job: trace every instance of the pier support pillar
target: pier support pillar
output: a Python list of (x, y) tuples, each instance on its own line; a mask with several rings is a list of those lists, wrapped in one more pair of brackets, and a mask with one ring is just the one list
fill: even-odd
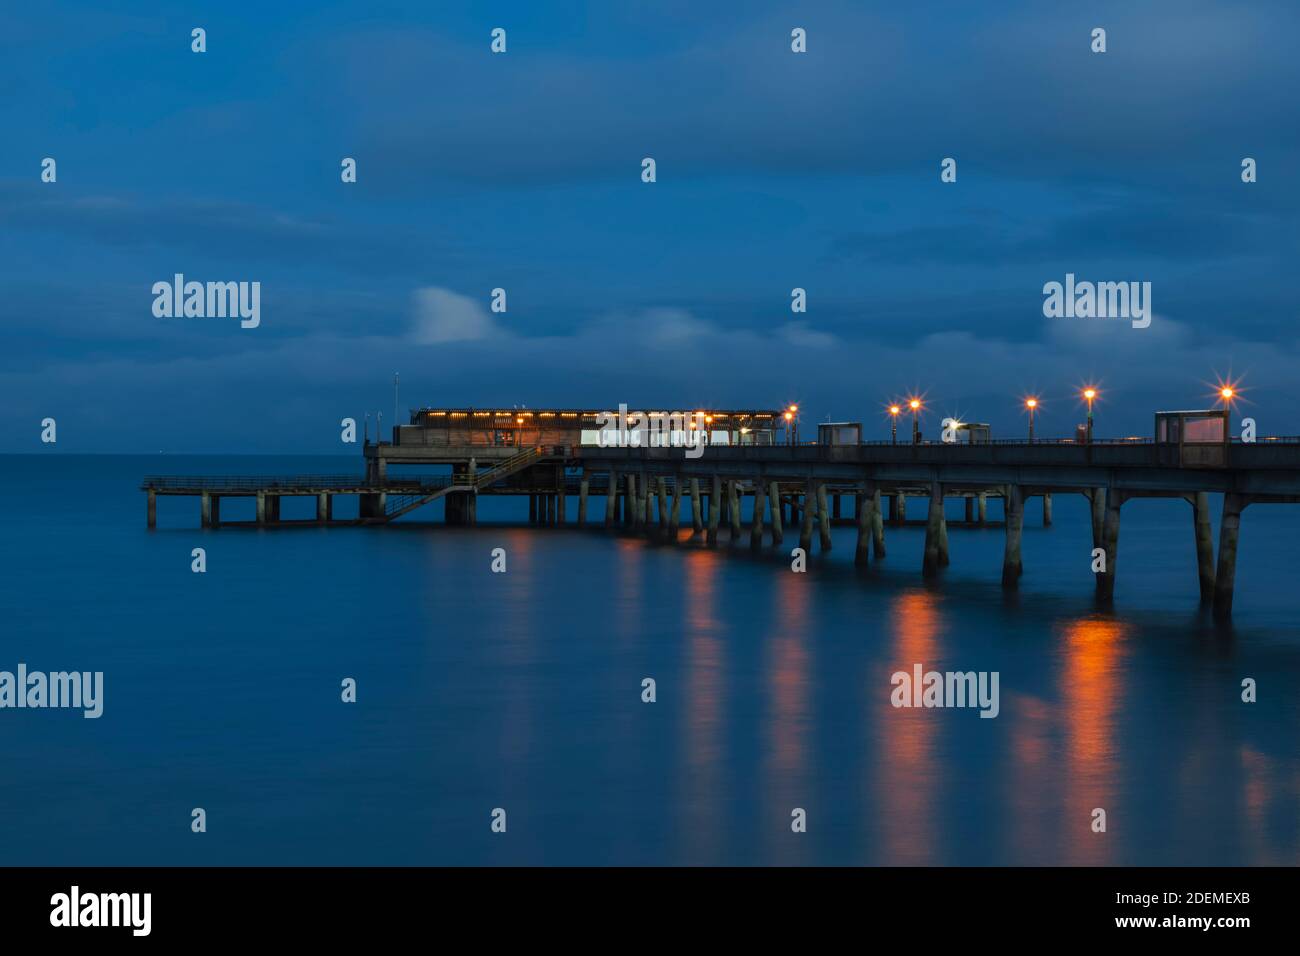
[(1043, 527), (1051, 527), (1052, 523), (1052, 496), (1050, 492), (1044, 492), (1043, 497)]
[(320, 492), (316, 497), (315, 522), (318, 524), (326, 523), (329, 519), (329, 510), (330, 496), (324, 492)]
[(944, 501), (941, 490), (939, 513), (939, 559), (940, 567), (946, 567), (950, 564), (948, 533), (944, 505)]
[(1209, 493), (1199, 492), (1189, 496), (1189, 501), (1192, 505), (1199, 580), (1200, 599), (1203, 604), (1211, 603), (1214, 598), (1216, 575), (1214, 550), (1210, 514)]
[(1221, 519), (1218, 563), (1214, 585), (1213, 615), (1221, 622), (1231, 617), (1235, 579), (1235, 565), (1237, 553), (1241, 513), (1249, 502), (1249, 498), (1241, 494), (1225, 492)]
[(816, 487), (813, 480), (809, 479), (806, 484), (802, 507), (802, 518), (800, 528), (799, 546), (806, 555), (811, 553), (811, 545), (815, 513)]
[(708, 508), (706, 542), (710, 546), (716, 546), (718, 537), (718, 529), (721, 510), (721, 480), (719, 474), (714, 474), (711, 479), (710, 492), (708, 498)]
[(215, 528), (219, 527), (221, 523), (220, 514), (220, 505), (221, 499), (219, 495), (212, 495), (211, 527)]
[(964, 522), (969, 525), (973, 523), (974, 499), (968, 495), (964, 500)]
[(690, 478), (690, 485), (691, 504), (692, 522), (692, 536), (698, 536), (703, 529), (701, 501), (699, 482), (698, 478)]
[(886, 554), (883, 530), (883, 517), (881, 505), (881, 493), (878, 488), (872, 491), (872, 523), (873, 545), (873, 557), (877, 560), (884, 558)]
[(577, 522), (579, 526), (585, 525), (587, 520), (588, 500), (589, 485), (590, 481), (587, 471), (584, 469), (580, 480)]
[(625, 480), (625, 485), (623, 523), (626, 529), (634, 526), (635, 518), (636, 479), (634, 473), (627, 473)]
[(201, 522), (201, 527), (206, 528), (211, 527), (211, 496), (207, 491), (201, 493), (200, 500)]
[(926, 577), (932, 577), (937, 574), (942, 564), (940, 554), (940, 527), (943, 521), (943, 495), (941, 483), (937, 481), (932, 483), (927, 519), (922, 571)]
[(741, 495), (739, 481), (733, 480), (728, 483), (729, 491), (730, 526), (730, 541), (734, 543), (740, 536), (742, 531)]
[(1006, 491), (1004, 502), (1006, 538), (1002, 578), (1003, 588), (1017, 588), (1022, 571), (1021, 550), (1021, 537), (1023, 522), (1023, 500), (1020, 485), (1008, 485)]
[(865, 491), (859, 491), (855, 497), (855, 508), (857, 520), (857, 536), (855, 552), (855, 565), (859, 567), (867, 566), (869, 562), (869, 552), (873, 528), (871, 498)]
[(268, 523), (279, 523), (281, 519), (281, 504), (282, 496), (277, 494), (267, 495), (266, 506), (266, 518)]
[(1103, 535), (1106, 506), (1106, 488), (1093, 488), (1090, 495), (1092, 532), (1093, 536), (1093, 548), (1103, 547)]
[(766, 508), (764, 487), (761, 478), (755, 478), (753, 485), (753, 504), (750, 539), (750, 549), (754, 552), (760, 551), (763, 543), (764, 521), (764, 513)]
[(657, 481), (658, 526), (660, 537), (666, 538), (668, 534), (669, 524), (667, 489), (667, 476), (659, 475)]
[(567, 496), (563, 482), (562, 474), (558, 490), (556, 494), (556, 524), (562, 526), (566, 524), (567, 520)]
[(818, 482), (817, 491), (817, 501), (816, 505), (819, 518), (819, 543), (821, 552), (831, 551), (832, 547), (832, 542), (830, 530), (830, 517), (827, 505), (827, 493), (824, 484)]
[(604, 527), (608, 529), (617, 522), (617, 513), (619, 486), (619, 476), (617, 470), (611, 470), (608, 476), (608, 484), (605, 505)]
[(906, 495), (901, 492), (895, 493), (895, 510), (894, 519), (897, 524), (905, 524), (907, 519), (906, 510)]
[(987, 523), (987, 492), (980, 492), (977, 497), (977, 509), (978, 523), (982, 526)]
[(679, 537), (681, 505), (685, 486), (682, 476), (678, 474), (673, 477), (674, 484), (670, 508), (668, 530), (670, 540), (675, 544)]
[[(266, 496), (265, 492), (259, 491), (256, 495), (256, 523), (261, 525), (266, 523)], [(364, 505), (366, 496), (363, 496), (362, 500)]]
[(528, 495), (529, 505), (528, 519), (530, 524), (536, 524), (538, 519), (537, 498), (535, 494)]
[(641, 472), (638, 482), (638, 513), (637, 518), (640, 529), (644, 532), (648, 530), (652, 517), (652, 507), (650, 493), (651, 476)]
[(772, 542), (774, 546), (779, 546), (783, 540), (783, 513), (784, 507), (780, 493), (779, 483), (774, 481), (770, 484), (770, 503), (772, 526)]
[(1124, 500), (1124, 493), (1113, 487), (1106, 491), (1106, 508), (1104, 518), (1102, 547), (1105, 553), (1105, 570), (1096, 574), (1096, 591), (1098, 600), (1104, 603), (1109, 603), (1113, 600), (1120, 526), (1120, 511)]
[(156, 491), (150, 489), (147, 493), (147, 528), (156, 528)]

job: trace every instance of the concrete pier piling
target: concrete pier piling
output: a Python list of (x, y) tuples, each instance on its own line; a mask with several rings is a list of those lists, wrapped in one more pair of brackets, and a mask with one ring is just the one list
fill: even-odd
[(815, 512), (816, 490), (815, 483), (810, 479), (806, 485), (802, 505), (802, 519), (800, 527), (799, 546), (807, 556), (811, 551), (811, 545)]
[(221, 523), (220, 507), (221, 503), (221, 495), (212, 494), (212, 502), (211, 525), (213, 528), (220, 527)]
[(708, 500), (708, 512), (706, 542), (709, 546), (716, 546), (718, 538), (718, 530), (721, 511), (721, 480), (719, 475), (715, 473), (711, 478), (711, 485)]
[[(256, 520), (257, 524), (261, 525), (266, 523), (266, 493), (259, 491), (256, 496)], [(363, 507), (365, 506), (366, 498), (371, 496), (362, 496)]]
[(820, 550), (824, 552), (832, 550), (832, 541), (830, 531), (830, 518), (827, 503), (827, 493), (824, 483), (818, 482), (816, 504), (819, 521), (819, 536)]
[(740, 482), (735, 480), (728, 481), (729, 495), (730, 527), (731, 536), (729, 541), (734, 542), (738, 540), (742, 532), (742, 519), (740, 489)]
[(609, 475), (605, 505), (604, 528), (613, 527), (617, 520), (617, 513), (619, 486), (619, 476), (617, 470), (612, 470)]
[(681, 475), (677, 474), (673, 478), (673, 489), (670, 508), (668, 527), (668, 535), (670, 540), (675, 543), (679, 537), (681, 505), (683, 497), (684, 481)]
[(1043, 528), (1051, 527), (1052, 523), (1052, 496), (1050, 492), (1044, 492), (1042, 504), (1043, 506)]
[(1229, 491), (1224, 496), (1220, 527), (1219, 553), (1214, 585), (1213, 615), (1217, 620), (1227, 620), (1231, 614), (1235, 581), (1235, 565), (1237, 553), (1241, 513), (1249, 503), (1249, 497)]
[(765, 498), (764, 487), (761, 479), (755, 479), (753, 486), (753, 502), (750, 541), (750, 550), (756, 552), (761, 551), (763, 543), (764, 525)]
[(883, 521), (881, 493), (877, 487), (872, 493), (872, 519), (873, 557), (877, 560), (884, 558), (886, 554), (883, 527)]
[(934, 577), (941, 567), (940, 548), (940, 527), (943, 520), (943, 495), (941, 482), (932, 482), (928, 509), (922, 568), (923, 576)]
[(906, 510), (906, 495), (898, 491), (894, 497), (895, 502), (894, 521), (898, 524), (903, 524), (907, 521)]
[(869, 554), (871, 538), (873, 529), (871, 500), (869, 495), (864, 491), (859, 491), (855, 496), (855, 511), (857, 519), (857, 537), (855, 551), (855, 565), (859, 567), (867, 566), (869, 562)]
[(977, 509), (978, 523), (982, 526), (987, 524), (987, 492), (979, 492), (977, 496)]
[(1016, 588), (1022, 572), (1021, 549), (1021, 536), (1023, 524), (1023, 500), (1020, 485), (1008, 485), (1004, 499), (1006, 537), (1002, 578), (1003, 588)]
[(1106, 507), (1103, 528), (1103, 542), (1101, 546), (1104, 550), (1106, 562), (1104, 571), (1096, 573), (1096, 592), (1098, 600), (1106, 604), (1113, 600), (1119, 538), (1121, 508), (1125, 498), (1124, 492), (1112, 487), (1106, 491)]
[(946, 567), (950, 564), (949, 553), (949, 547), (948, 532), (944, 507), (943, 499), (941, 490), (939, 514), (939, 559), (940, 567)]
[(211, 495), (207, 492), (203, 492), (200, 497), (200, 526), (206, 528), (211, 527)]
[(772, 527), (772, 546), (779, 546), (783, 540), (783, 515), (784, 507), (781, 497), (779, 483), (774, 481), (770, 485), (769, 493)]
[(661, 538), (666, 538), (668, 534), (669, 522), (667, 495), (667, 477), (660, 475), (657, 480), (658, 529)]
[(624, 508), (623, 523), (626, 528), (634, 528), (636, 524), (636, 479), (634, 473), (630, 472), (625, 476), (626, 484), (624, 499)]
[(147, 528), (156, 528), (156, 491), (150, 488), (147, 492)]
[(1208, 492), (1199, 492), (1188, 497), (1193, 509), (1193, 521), (1198, 568), (1199, 590), (1202, 604), (1210, 604), (1214, 598), (1216, 574), (1214, 549), (1212, 537), (1209, 496)]
[(578, 526), (584, 526), (587, 520), (588, 498), (590, 480), (585, 468), (581, 476), (579, 490), (579, 498), (577, 520)]
[(699, 536), (703, 528), (700, 487), (698, 478), (690, 478), (691, 511), (692, 519), (692, 536)]
[(317, 494), (316, 505), (316, 512), (315, 519), (317, 524), (323, 524), (328, 523), (331, 518), (331, 502), (330, 495), (324, 492)]
[(1093, 488), (1090, 494), (1092, 532), (1093, 536), (1093, 548), (1103, 547), (1103, 535), (1106, 506), (1106, 488)]

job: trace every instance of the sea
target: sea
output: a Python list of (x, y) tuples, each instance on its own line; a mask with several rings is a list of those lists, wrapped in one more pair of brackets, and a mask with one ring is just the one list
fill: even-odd
[[(1038, 498), (1026, 503), (1021, 587), (1003, 591), (1001, 505), (991, 500), (988, 527), (963, 526), (961, 501), (948, 502), (951, 564), (933, 582), (922, 579), (923, 527), (885, 527), (886, 557), (854, 567), (854, 527), (834, 527), (831, 551), (812, 550), (804, 573), (793, 570), (797, 533), (752, 554), (747, 537), (711, 549), (690, 535), (689, 513), (676, 543), (603, 530), (603, 499), (593, 499), (590, 524), (559, 527), (530, 527), (524, 499), (483, 497), (476, 528), (447, 526), (436, 502), (387, 527), (200, 528), (197, 498), (159, 498), (157, 529), (146, 528), (145, 474), (359, 474), (358, 458), (47, 455), (0, 456), (0, 670), (103, 672), (102, 716), (87, 720), (80, 709), (0, 708), (0, 865), (1295, 865), (1300, 862), (1300, 592), (1296, 571), (1300, 507), (1256, 503), (1243, 514), (1233, 623), (1217, 626), (1199, 603), (1191, 509), (1184, 501), (1137, 499), (1124, 505), (1113, 608), (1096, 606), (1088, 505), (1081, 496), (1056, 495), (1052, 527), (1043, 526)], [(922, 671), (997, 673), (1000, 701), (992, 719), (969, 707), (895, 707), (894, 674)], [(252, 501), (224, 500), (224, 521), (252, 519)], [(313, 500), (286, 502), (282, 517), (311, 517)]]

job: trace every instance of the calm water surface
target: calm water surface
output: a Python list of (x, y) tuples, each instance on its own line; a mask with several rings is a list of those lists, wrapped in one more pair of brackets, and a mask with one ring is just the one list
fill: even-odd
[[(790, 573), (788, 548), (755, 559), (747, 548), (668, 547), (591, 530), (527, 529), (521, 502), (485, 500), (475, 530), (442, 526), (440, 504), (413, 515), (426, 521), (383, 529), (199, 530), (196, 499), (160, 499), (158, 530), (145, 529), (144, 473), (359, 473), (358, 459), (0, 456), (0, 669), (105, 671), (104, 717), (86, 721), (75, 711), (0, 710), (0, 864), (714, 864), (1300, 864), (1300, 590), (1294, 569), (1300, 507), (1254, 505), (1244, 513), (1234, 628), (1217, 630), (1198, 609), (1190, 509), (1184, 503), (1140, 499), (1124, 506), (1115, 614), (1094, 609), (1086, 502), (1058, 496), (1052, 529), (1042, 529), (1036, 500), (1027, 507), (1022, 590), (1008, 599), (999, 588), (1003, 531), (950, 526), (952, 564), (934, 587), (920, 581), (922, 528), (886, 529), (888, 557), (863, 575), (852, 567), (853, 529), (835, 529), (835, 549), (803, 575)], [(1000, 671), (1001, 715), (988, 721), (971, 710), (894, 710), (889, 676), (918, 662), (928, 669)], [(251, 502), (223, 502), (223, 519), (252, 517)], [(507, 835), (489, 832), (492, 807), (508, 810)], [(1240, 702), (1241, 678), (1258, 680), (1259, 703)], [(207, 809), (208, 833), (190, 833), (191, 808)], [(791, 808), (807, 809), (808, 833), (790, 833)], [(509, 572), (490, 574), (490, 551), (506, 548)], [(190, 573), (191, 548), (207, 549), (207, 574)], [(340, 703), (342, 678), (358, 680), (358, 703)], [(1090, 832), (1092, 808), (1107, 809), (1108, 833)], [(656, 678), (658, 703), (641, 703), (641, 679)], [(284, 517), (309, 516), (307, 500), (285, 507)]]

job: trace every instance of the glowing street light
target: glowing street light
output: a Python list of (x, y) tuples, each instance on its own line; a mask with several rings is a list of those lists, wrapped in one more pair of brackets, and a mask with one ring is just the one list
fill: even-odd
[(787, 425), (788, 442), (792, 445), (797, 444), (797, 430), (799, 405), (791, 403), (788, 407), (784, 415)]
[(916, 398), (911, 398), (908, 403), (912, 412), (913, 434), (913, 444), (919, 444), (920, 440), (919, 421), (919, 411), (921, 408), (921, 401)]
[(1034, 439), (1034, 419), (1035, 411), (1038, 405), (1038, 399), (1031, 397), (1024, 401), (1029, 415), (1028, 438), (1031, 443)]
[(891, 415), (891, 443), (897, 444), (897, 418), (901, 411), (900, 405), (894, 404), (889, 407), (889, 411)]
[(1084, 389), (1082, 394), (1087, 402), (1087, 412), (1086, 441), (1090, 444), (1092, 440), (1093, 426), (1093, 403), (1098, 393), (1096, 389), (1089, 387)]

